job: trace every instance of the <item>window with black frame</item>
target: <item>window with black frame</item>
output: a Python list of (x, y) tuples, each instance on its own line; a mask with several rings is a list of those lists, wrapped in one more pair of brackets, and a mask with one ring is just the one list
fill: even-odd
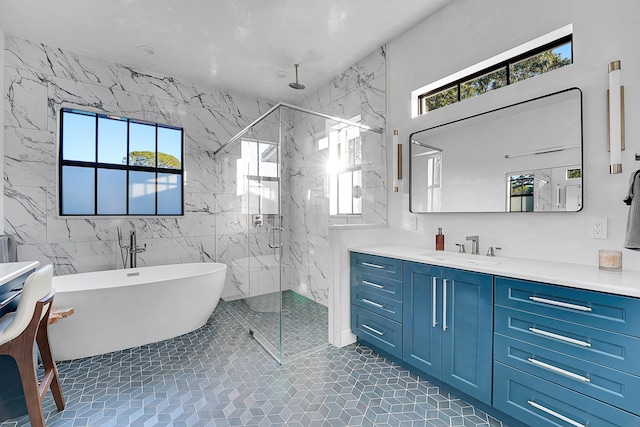
[(183, 149), (184, 133), (182, 128), (73, 109), (63, 108), (60, 112), (59, 157), (59, 213), (63, 216), (179, 216), (184, 214), (183, 178), (184, 174)]
[(509, 199), (509, 212), (533, 212), (534, 208), (534, 174), (521, 174), (519, 175), (513, 175), (509, 176), (509, 186), (510, 190)]
[(429, 91), (418, 96), (418, 115), (424, 114), (428, 112), (463, 100), (472, 98), (496, 89), (519, 82), (538, 75), (546, 73), (573, 63), (572, 36), (566, 36), (555, 41), (511, 58), (498, 64), (484, 69), (476, 73), (464, 77), (456, 81)]

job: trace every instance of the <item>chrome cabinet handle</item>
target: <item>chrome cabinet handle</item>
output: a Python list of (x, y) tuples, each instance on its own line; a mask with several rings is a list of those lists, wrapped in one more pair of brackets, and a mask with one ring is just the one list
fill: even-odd
[(528, 400), (528, 404), (550, 415), (563, 421), (576, 427), (588, 427), (585, 425), (577, 422), (557, 412), (543, 406), (537, 403), (532, 400)]
[(384, 287), (384, 286), (371, 282), (364, 280), (362, 280), (361, 283), (378, 289), (383, 289)]
[(552, 371), (583, 382), (590, 383), (590, 379), (586, 377), (572, 372), (541, 361), (537, 360), (533, 358), (528, 358), (528, 361), (533, 364)]
[(587, 312), (591, 312), (593, 308), (584, 306), (548, 299), (534, 296), (530, 296), (529, 299), (535, 302), (556, 306)]
[(380, 269), (384, 269), (386, 267), (384, 266), (383, 266), (366, 262), (364, 262), (360, 263), (364, 266)]
[(448, 327), (447, 324), (447, 287), (448, 281), (447, 279), (443, 279), (443, 310), (442, 323), (443, 321), (442, 330), (446, 331)]
[(578, 345), (584, 347), (592, 347), (591, 343), (585, 341), (579, 340), (561, 335), (550, 332), (536, 328), (530, 326), (529, 331), (534, 333), (540, 335), (547, 337), (554, 338), (566, 342)]
[(384, 332), (382, 332), (365, 324), (362, 324), (362, 328), (363, 328), (378, 335), (383, 336), (384, 334)]
[(432, 327), (436, 327), (437, 325), (437, 315), (436, 311), (437, 301), (436, 302), (437, 294), (437, 277), (433, 277), (432, 280)]
[(14, 294), (4, 300), (0, 302), (0, 309), (6, 306), (19, 296), (21, 295), (22, 291), (22, 289), (20, 289)]
[(374, 302), (365, 298), (363, 298), (360, 300), (368, 304), (378, 308), (384, 308), (384, 305)]

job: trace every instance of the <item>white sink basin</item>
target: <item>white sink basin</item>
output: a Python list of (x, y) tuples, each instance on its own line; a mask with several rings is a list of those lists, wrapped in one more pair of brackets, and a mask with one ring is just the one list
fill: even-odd
[(480, 266), (497, 265), (502, 261), (493, 257), (488, 257), (481, 255), (476, 255), (461, 253), (438, 251), (427, 252), (419, 255), (428, 259), (452, 264), (465, 265), (476, 265)]

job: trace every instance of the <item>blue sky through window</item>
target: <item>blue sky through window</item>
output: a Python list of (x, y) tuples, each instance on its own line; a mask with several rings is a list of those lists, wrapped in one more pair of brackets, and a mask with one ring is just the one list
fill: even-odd
[(95, 116), (80, 114), (65, 114), (63, 124), (63, 134), (65, 141), (63, 148), (63, 158), (68, 160), (91, 161), (95, 161), (95, 137), (96, 129)]
[(100, 117), (98, 119), (98, 162), (116, 164), (122, 164), (127, 154), (127, 121)]
[[(136, 151), (141, 151), (156, 152), (156, 127), (152, 125), (131, 122), (129, 131), (130, 139), (129, 145), (130, 153)], [(155, 163), (154, 163), (149, 166), (155, 166)]]
[(553, 49), (552, 52), (553, 53), (560, 56), (561, 59), (571, 59), (572, 57), (572, 43), (570, 42), (563, 45)]
[(178, 159), (181, 165), (182, 163), (182, 134), (181, 130), (158, 126), (158, 152), (168, 154)]
[[(60, 162), (60, 211), (63, 215), (183, 215), (183, 129), (170, 126), (139, 122), (129, 119), (76, 110), (61, 109)], [(133, 163), (131, 152), (142, 152)], [(165, 161), (156, 165), (156, 157)], [(173, 157), (168, 160), (162, 153)]]

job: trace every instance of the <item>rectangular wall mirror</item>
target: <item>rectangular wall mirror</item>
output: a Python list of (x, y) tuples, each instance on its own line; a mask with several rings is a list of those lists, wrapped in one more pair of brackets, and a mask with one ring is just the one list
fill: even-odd
[(410, 135), (410, 211), (416, 213), (457, 212), (574, 212), (582, 209), (582, 91), (576, 87), (421, 130)]

